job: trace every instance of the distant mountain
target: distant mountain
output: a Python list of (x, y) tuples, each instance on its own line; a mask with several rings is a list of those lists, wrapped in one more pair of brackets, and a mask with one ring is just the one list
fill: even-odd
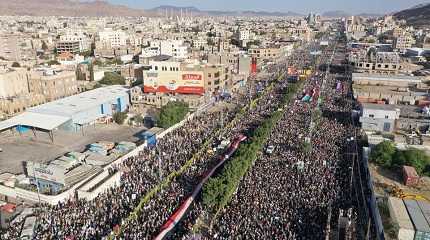
[(338, 10), (335, 11), (328, 11), (323, 13), (322, 16), (327, 17), (337, 18), (342, 17), (347, 17), (352, 15), (344, 11)]
[(144, 10), (133, 9), (120, 5), (114, 5), (107, 2), (98, 0), (90, 1), (62, 0), (0, 0), (0, 15), (19, 15), (42, 16), (141, 16), (145, 14)]
[(355, 15), (358, 16), (369, 18), (378, 18), (384, 16), (383, 14), (371, 13), (363, 13)]
[(412, 25), (419, 28), (430, 28), (430, 3), (426, 3), (428, 4), (421, 4), (405, 10), (395, 13), (394, 16), (397, 19), (402, 20), (406, 20), (407, 24)]
[(162, 15), (172, 15), (170, 14), (176, 15), (180, 14), (182, 10), (182, 14), (193, 14), (193, 16), (302, 16), (302, 15), (291, 11), (285, 12), (279, 12), (257, 11), (231, 11), (209, 10), (207, 11), (198, 9), (198, 8), (190, 6), (184, 7), (180, 7), (168, 5), (163, 5), (149, 10), (148, 9), (147, 13)]

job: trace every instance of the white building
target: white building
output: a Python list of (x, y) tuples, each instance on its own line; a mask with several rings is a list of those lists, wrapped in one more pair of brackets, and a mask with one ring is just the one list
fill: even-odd
[(76, 43), (77, 41), (79, 48), (79, 52), (90, 50), (91, 46), (91, 39), (80, 30), (76, 30), (68, 29), (65, 34), (60, 36), (60, 45), (66, 45), (66, 43)]
[(100, 40), (104, 46), (112, 48), (123, 46), (127, 45), (127, 40), (128, 36), (127, 35), (124, 31), (118, 30), (115, 31), (111, 29), (107, 28), (103, 31), (99, 32), (99, 36)]
[(390, 132), (394, 131), (396, 122), (400, 117), (400, 109), (399, 109), (392, 105), (376, 104), (363, 104), (362, 109), (362, 113), (360, 119), (362, 125), (362, 129), (366, 131), (373, 131)]

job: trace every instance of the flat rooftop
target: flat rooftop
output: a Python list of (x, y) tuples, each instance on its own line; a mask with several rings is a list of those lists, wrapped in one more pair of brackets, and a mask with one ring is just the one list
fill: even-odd
[(425, 79), (418, 77), (414, 76), (400, 75), (384, 75), (378, 74), (358, 73), (353, 73), (352, 76), (352, 80), (359, 80), (361, 79), (379, 81), (406, 81), (414, 83), (420, 83)]
[(96, 89), (61, 99), (44, 104), (31, 108), (26, 111), (31, 112), (35, 112), (44, 114), (66, 116), (71, 116), (76, 113), (98, 106), (106, 102), (111, 101), (114, 97), (128, 95), (129, 89), (118, 85), (113, 85), (115, 86), (110, 86)]

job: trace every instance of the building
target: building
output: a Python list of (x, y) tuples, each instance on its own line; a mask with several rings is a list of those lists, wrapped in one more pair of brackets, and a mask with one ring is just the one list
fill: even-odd
[(205, 97), (200, 95), (188, 94), (173, 94), (175, 95), (169, 94), (158, 93), (152, 94), (145, 94), (141, 87), (135, 87), (130, 90), (132, 108), (134, 112), (139, 112), (146, 106), (153, 106), (157, 108), (160, 108), (165, 105), (169, 102), (174, 101), (179, 101), (187, 103), (191, 109), (196, 109), (204, 103), (205, 103)]
[(400, 116), (400, 109), (399, 109), (392, 105), (376, 104), (371, 104), (367, 103), (362, 105), (362, 110), (360, 120), (361, 125), (362, 123), (362, 129), (366, 131), (385, 132), (393, 132), (395, 128), (396, 121)]
[(394, 46), (396, 46), (394, 47), (400, 51), (398, 52), (405, 53), (407, 48), (411, 48), (414, 43), (415, 45), (415, 40), (412, 36), (411, 34), (403, 34), (396, 38)]
[(62, 53), (68, 52), (69, 53), (76, 54), (81, 52), (80, 47), (80, 43), (77, 41), (59, 41), (57, 44), (57, 52), (61, 54)]
[(69, 96), (73, 95), (78, 93), (78, 85), (76, 79), (76, 75), (74, 71), (58, 71), (50, 69), (42, 69), (42, 71), (36, 71), (31, 74), (30, 87), (32, 90), (32, 92), (37, 92), (42, 93), (45, 97), (46, 102), (52, 101)]
[(32, 44), (32, 40), (21, 35), (17, 34), (9, 34), (0, 32), (0, 57), (10, 61), (17, 61), (30, 60), (35, 59), (36, 55), (36, 49), (33, 49)]
[(91, 42), (90, 38), (81, 31), (77, 30), (68, 30), (65, 34), (60, 36), (59, 42), (57, 44), (57, 49), (58, 53), (68, 52), (73, 54), (77, 54), (77, 53), (86, 51), (91, 49)]
[(228, 66), (223, 64), (211, 64), (194, 61), (182, 61), (162, 55), (155, 58), (149, 62), (149, 66), (143, 68), (144, 90), (145, 93), (154, 93), (159, 92), (164, 93), (187, 94), (193, 94), (202, 95), (206, 93), (211, 94), (215, 94), (227, 90), (231, 85), (231, 75)]
[[(92, 90), (30, 108), (21, 114), (4, 121), (0, 122), (0, 131), (13, 128), (22, 129), (32, 129), (49, 131), (51, 133), (55, 130), (59, 129), (64, 131), (75, 132), (83, 130), (85, 126), (94, 124), (98, 121), (105, 122), (106, 118), (111, 118), (115, 112), (126, 112), (130, 105), (129, 90), (121, 86), (110, 86)], [(53, 141), (53, 135), (51, 137)]]
[(105, 48), (114, 48), (124, 46), (126, 46), (128, 37), (126, 33), (124, 31), (118, 30), (115, 31), (110, 28), (107, 28), (103, 31), (99, 32), (99, 39), (101, 43), (101, 45)]
[(22, 68), (16, 68), (12, 69), (3, 69), (0, 73), (0, 112), (2, 112), (9, 116), (25, 111), (27, 108), (75, 94), (78, 92), (77, 85), (76, 76), (74, 71), (57, 71), (50, 69), (40, 69), (36, 71)]
[(252, 48), (248, 49), (248, 55), (251, 55), (249, 56), (254, 57), (260, 60), (266, 60), (279, 58), (281, 55), (281, 48), (277, 47), (267, 47), (269, 48), (261, 47), (255, 47), (257, 48)]

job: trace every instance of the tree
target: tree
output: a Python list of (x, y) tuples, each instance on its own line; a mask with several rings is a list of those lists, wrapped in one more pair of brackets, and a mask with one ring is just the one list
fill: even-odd
[(45, 41), (42, 41), (42, 47), (41, 45), (42, 49), (42, 50), (46, 51), (48, 48), (48, 47)]
[(100, 84), (107, 85), (125, 85), (126, 83), (125, 78), (118, 74), (114, 72), (106, 72), (103, 78), (100, 82)]
[(17, 62), (13, 62), (11, 66), (14, 68), (18, 68), (21, 67), (19, 63)]
[(123, 112), (117, 112), (113, 114), (113, 118), (114, 122), (120, 125), (124, 123), (125, 119), (127, 118), (127, 114)]
[(60, 65), (60, 63), (56, 60), (51, 60), (46, 63), (50, 66), (53, 65)]
[(396, 149), (393, 143), (389, 141), (384, 141), (380, 143), (371, 151), (370, 158), (371, 160), (382, 166), (389, 167), (393, 166), (392, 165), (393, 155), (395, 154), (396, 150)]
[(414, 167), (416, 169), (417, 173), (421, 175), (426, 169), (430, 164), (429, 158), (424, 151), (416, 149), (409, 149), (402, 151), (400, 150), (396, 151), (396, 153), (393, 158), (393, 166), (401, 166), (406, 165)]
[(169, 103), (161, 108), (157, 123), (160, 127), (164, 128), (168, 128), (184, 119), (184, 118), (189, 111), (189, 105), (183, 102), (169, 102)]
[(91, 82), (94, 81), (94, 67), (92, 63), (90, 63), (88, 67), (89, 68), (90, 80)]

